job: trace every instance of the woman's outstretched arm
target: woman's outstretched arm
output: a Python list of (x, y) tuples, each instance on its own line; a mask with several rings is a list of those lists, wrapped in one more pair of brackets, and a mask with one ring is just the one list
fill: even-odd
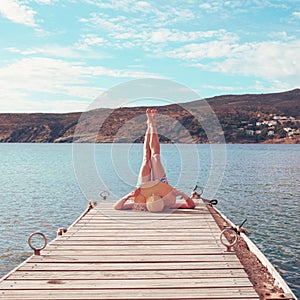
[(183, 209), (187, 208), (188, 209), (194, 209), (196, 205), (193, 200), (184, 193), (181, 191), (174, 188), (173, 187), (173, 192), (176, 197), (179, 196), (180, 196), (187, 202), (182, 204), (178, 204), (177, 203), (176, 208)]
[(134, 203), (131, 203), (125, 204), (128, 199), (134, 196), (135, 192), (136, 191), (134, 191), (130, 193), (121, 199), (114, 205), (114, 209), (119, 210), (132, 209)]

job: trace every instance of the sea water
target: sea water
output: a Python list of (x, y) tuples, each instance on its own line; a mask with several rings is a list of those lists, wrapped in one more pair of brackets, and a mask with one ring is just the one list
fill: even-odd
[[(43, 232), (49, 240), (55, 238), (58, 227), (68, 227), (86, 208), (89, 200), (101, 200), (98, 193), (104, 190), (110, 190), (110, 200), (116, 199), (129, 192), (135, 184), (142, 158), (142, 144), (115, 144), (77, 145), (67, 144), (0, 144), (0, 278), (32, 254), (27, 242), (28, 236), (35, 231)], [(162, 145), (161, 155), (170, 183), (189, 194), (196, 184), (204, 187), (203, 197), (219, 199), (218, 208), (237, 225), (247, 219), (245, 226), (250, 233), (250, 237), (274, 265), (298, 297), (300, 296), (300, 255), (300, 211), (299, 207), (300, 201), (300, 145), (180, 145)]]

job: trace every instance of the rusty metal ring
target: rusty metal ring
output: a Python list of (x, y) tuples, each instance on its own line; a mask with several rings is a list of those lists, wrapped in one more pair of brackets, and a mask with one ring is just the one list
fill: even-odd
[[(32, 250), (34, 250), (35, 253), (40, 253), (38, 252), (42, 250), (46, 247), (47, 243), (47, 239), (45, 235), (43, 233), (39, 232), (35, 232), (31, 234), (28, 239), (28, 244)], [(35, 235), (39, 235), (42, 236), (42, 237), (44, 241), (44, 245), (40, 248), (36, 248), (31, 244), (31, 240)]]
[(99, 196), (104, 200), (106, 200), (110, 194), (109, 191), (103, 191), (99, 193)]
[[(236, 244), (238, 237), (237, 239), (237, 235), (236, 231), (230, 228), (226, 228), (224, 229), (223, 229), (220, 235), (220, 240), (223, 245), (227, 248), (227, 251), (230, 251), (230, 248)], [(234, 238), (233, 242), (229, 243), (225, 243), (222, 238), (225, 233), (225, 232), (229, 232), (230, 231), (234, 233)]]
[[(202, 187), (198, 185), (196, 185), (194, 189), (192, 190), (196, 192), (197, 192), (197, 193), (200, 197), (202, 195), (204, 190), (203, 187)], [(199, 192), (196, 190), (201, 190)]]

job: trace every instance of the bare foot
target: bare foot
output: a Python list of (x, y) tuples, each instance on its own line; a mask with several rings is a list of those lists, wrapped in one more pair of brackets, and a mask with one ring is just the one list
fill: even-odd
[(156, 120), (157, 110), (158, 109), (152, 109), (151, 111), (152, 117), (154, 121)]
[(148, 119), (147, 121), (148, 125), (154, 125), (155, 123), (156, 116), (157, 110), (152, 109), (151, 111), (151, 109), (147, 109), (146, 111), (147, 119)]
[(146, 111), (147, 118), (148, 120), (151, 119), (152, 115), (151, 117), (151, 109), (147, 108)]

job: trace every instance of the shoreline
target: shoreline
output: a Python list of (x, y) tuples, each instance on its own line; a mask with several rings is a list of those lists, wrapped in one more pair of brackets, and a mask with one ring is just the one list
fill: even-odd
[[(193, 144), (202, 145), (209, 145), (211, 144), (216, 145), (220, 144), (221, 145), (248, 145), (246, 144), (253, 145), (293, 145), (300, 144), (300, 134), (299, 137), (295, 138), (272, 139), (261, 142), (246, 141), (242, 142), (236, 142), (214, 143), (209, 143), (205, 142), (203, 143), (197, 142), (193, 143), (177, 142), (168, 142), (162, 141), (159, 143), (164, 144), (187, 144), (195, 145)], [(87, 141), (79, 142), (74, 141), (58, 142), (24, 142), (20, 141), (8, 142), (4, 142), (0, 141), (0, 144), (143, 144), (142, 140), (138, 142), (127, 141), (129, 142), (123, 141), (114, 141), (109, 139), (109, 140), (98, 142)]]

